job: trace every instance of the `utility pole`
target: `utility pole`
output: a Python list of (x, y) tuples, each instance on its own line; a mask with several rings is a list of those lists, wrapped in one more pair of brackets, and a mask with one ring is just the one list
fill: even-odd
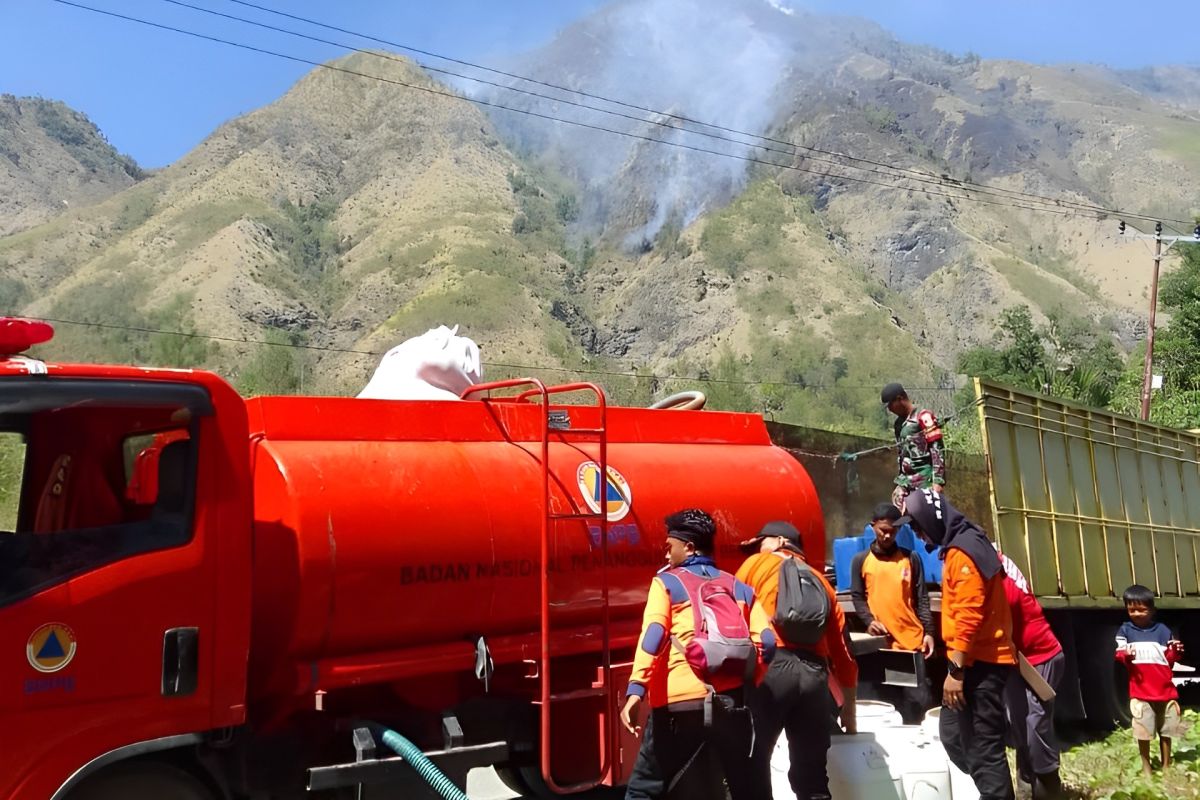
[(1164, 241), (1168, 242), (1167, 251), (1179, 241), (1200, 241), (1200, 223), (1196, 226), (1192, 237), (1180, 236), (1162, 236), (1162, 222), (1156, 222), (1154, 235), (1142, 234), (1126, 234), (1126, 223), (1120, 220), (1119, 231), (1121, 237), (1139, 239), (1153, 239), (1155, 243), (1154, 261), (1150, 291), (1150, 303), (1141, 395), (1141, 420), (1148, 420), (1150, 415), (1153, 373), (1153, 355), (1158, 286), (1161, 261), (1165, 252), (1162, 247)]

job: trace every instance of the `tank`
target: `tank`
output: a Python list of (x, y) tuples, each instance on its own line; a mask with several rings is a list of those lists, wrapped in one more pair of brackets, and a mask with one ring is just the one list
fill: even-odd
[[(257, 690), (302, 692), (405, 678), (457, 668), (474, 652), (469, 642), (484, 636), (497, 663), (535, 658), (541, 611), (540, 559), (543, 519), (542, 408), (532, 403), (463, 401), (384, 401), (331, 398), (266, 398), (250, 401), (254, 481), (254, 597), (252, 673), (267, 676)], [(555, 414), (570, 430), (552, 431), (548, 448), (550, 502), (549, 591), (555, 653), (599, 649), (605, 582), (613, 646), (631, 646), (636, 638), (649, 581), (664, 562), (664, 515), (689, 506), (707, 509), (718, 522), (717, 561), (725, 569), (735, 571), (743, 558), (736, 545), (772, 520), (787, 520), (800, 529), (806, 549), (821, 566), (825, 533), (815, 489), (801, 465), (785, 451), (772, 445), (760, 416), (718, 412), (609, 408), (606, 416), (608, 479), (600, 482), (599, 408), (563, 405)], [(607, 515), (607, 562), (604, 557), (599, 509)]]

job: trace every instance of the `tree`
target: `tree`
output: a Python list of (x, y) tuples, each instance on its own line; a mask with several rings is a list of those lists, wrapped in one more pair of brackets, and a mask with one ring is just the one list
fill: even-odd
[(1152, 421), (1177, 427), (1192, 428), (1200, 427), (1200, 245), (1182, 245), (1180, 265), (1164, 278), (1159, 294), (1160, 308), (1170, 314), (1170, 321), (1156, 336), (1154, 355), (1155, 372), (1163, 375), (1163, 388), (1152, 400)]
[(995, 380), (1096, 407), (1105, 407), (1111, 402), (1124, 365), (1111, 339), (1097, 333), (1087, 320), (1058, 310), (1050, 314), (1047, 326), (1039, 331), (1035, 326), (1028, 306), (1017, 306), (1002, 312), (999, 331), (1004, 347), (975, 347), (959, 358), (959, 371), (971, 375)]

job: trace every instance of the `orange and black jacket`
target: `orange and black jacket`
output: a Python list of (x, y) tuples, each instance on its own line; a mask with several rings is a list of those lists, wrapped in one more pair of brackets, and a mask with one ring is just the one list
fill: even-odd
[(1010, 665), (1017, 663), (1012, 637), (1012, 617), (1004, 586), (1005, 573), (1001, 570), (985, 581), (975, 562), (963, 549), (951, 547), (945, 551), (941, 599), (942, 633), (949, 655), (956, 652), (964, 654), (963, 665), (968, 666), (977, 661)]
[[(811, 647), (796, 645), (786, 642), (776, 631), (775, 636), (778, 646), (791, 650), (807, 650), (825, 659), (834, 677), (840, 686), (847, 688), (857, 686), (858, 667), (848, 648), (845, 617), (837, 601), (836, 592), (823, 575), (814, 570), (829, 596), (830, 604), (830, 617), (825, 633), (821, 640)], [(750, 556), (737, 571), (737, 578), (750, 586), (762, 607), (769, 622), (775, 615), (779, 586), (779, 574), (785, 558), (791, 557), (802, 558), (800, 554), (787, 550), (780, 550), (773, 553), (761, 553)]]
[[(708, 693), (705, 683), (697, 675), (679, 650), (670, 643), (673, 636), (684, 649), (694, 637), (694, 615), (689, 597), (681, 581), (667, 571), (652, 580), (645, 609), (642, 628), (636, 649), (630, 682), (626, 694), (644, 697), (652, 708), (656, 708), (683, 701), (703, 699)], [(775, 639), (769, 620), (761, 605), (755, 601), (754, 593), (744, 582), (735, 582), (736, 599), (746, 618), (752, 639), (759, 652), (760, 665), (769, 662), (774, 655)], [(702, 576), (714, 577), (720, 573), (711, 559), (703, 556), (693, 556), (680, 567)], [(737, 679), (717, 679), (710, 684), (718, 691), (732, 690), (743, 684)]]

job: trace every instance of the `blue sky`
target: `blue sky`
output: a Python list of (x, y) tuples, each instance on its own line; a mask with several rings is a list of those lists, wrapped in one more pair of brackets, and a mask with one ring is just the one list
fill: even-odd
[[(143, 166), (164, 166), (188, 151), (225, 120), (273, 101), (309, 68), (303, 65), (96, 15), (47, 0), (6, 2), (0, 32), (0, 92), (59, 99), (88, 114), (117, 148), (134, 156)], [(1152, 8), (1104, 0), (995, 0), (988, 4), (963, 0), (808, 0), (803, 4), (816, 10), (860, 15), (877, 21), (904, 40), (934, 45), (958, 53), (970, 50), (990, 58), (1010, 58), (1040, 62), (1087, 61), (1129, 67), (1168, 63), (1198, 63), (1200, 43), (1195, 24), (1180, 25), (1199, 16), (1193, 1), (1163, 0)], [(603, 5), (605, 0), (347, 0), (335, 3), (312, 0), (257, 0), (260, 4), (428, 50), (488, 63), (505, 54), (536, 46), (575, 19)], [(77, 0), (85, 4), (319, 60), (336, 57), (340, 50), (240, 26), (157, 0)], [(223, 0), (187, 0), (220, 11), (296, 26)], [(337, 40), (343, 36), (311, 29), (312, 33)], [(717, 20), (721, 0), (710, 0)]]

